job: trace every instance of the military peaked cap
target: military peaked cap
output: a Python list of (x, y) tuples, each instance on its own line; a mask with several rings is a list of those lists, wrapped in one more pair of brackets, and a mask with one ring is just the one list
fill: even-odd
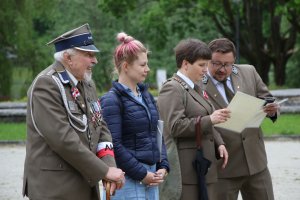
[(75, 48), (84, 51), (99, 52), (99, 51), (94, 45), (94, 43), (89, 24), (85, 24), (79, 27), (69, 31), (59, 36), (48, 43), (47, 44), (47, 45), (54, 44), (56, 52), (72, 48)]

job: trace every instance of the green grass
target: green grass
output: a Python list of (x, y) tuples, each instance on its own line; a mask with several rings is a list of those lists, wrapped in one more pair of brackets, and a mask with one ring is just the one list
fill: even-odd
[(1, 121), (0, 126), (0, 141), (7, 140), (12, 141), (17, 140), (17, 141), (21, 140), (22, 141), (26, 139), (26, 123), (2, 123)]
[[(300, 114), (283, 114), (277, 119), (276, 123), (271, 123), (273, 122), (269, 119), (265, 119), (262, 124), (262, 128), (265, 136), (280, 135), (300, 135)], [(0, 141), (8, 140), (11, 141), (17, 140), (18, 141), (24, 141), (26, 138), (26, 124), (24, 123), (0, 123)]]
[(270, 119), (267, 118), (263, 121), (262, 126), (263, 131), (265, 136), (278, 135), (300, 135), (300, 114), (282, 114), (277, 120), (274, 124)]

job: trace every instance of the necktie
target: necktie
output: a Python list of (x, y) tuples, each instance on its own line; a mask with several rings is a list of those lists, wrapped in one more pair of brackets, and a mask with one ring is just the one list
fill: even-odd
[(197, 85), (195, 83), (194, 88), (194, 90), (199, 94), (201, 95), (201, 88)]
[(80, 82), (78, 82), (77, 87), (80, 93), (80, 94), (83, 98), (84, 100), (85, 98), (85, 96), (83, 84), (80, 80)]
[(77, 86), (75, 87), (77, 87), (79, 91), (81, 96), (82, 96), (82, 100), (83, 102), (80, 101), (81, 107), (86, 114), (87, 111), (85, 99), (85, 94), (83, 84), (80, 80), (80, 82), (78, 82)]
[(220, 82), (223, 84), (225, 93), (226, 95), (226, 97), (228, 101), (228, 103), (231, 101), (234, 95), (234, 93), (228, 88), (227, 84), (227, 80)]

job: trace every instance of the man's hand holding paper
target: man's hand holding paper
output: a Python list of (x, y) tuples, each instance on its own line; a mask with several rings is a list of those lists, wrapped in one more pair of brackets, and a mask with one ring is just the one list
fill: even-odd
[[(242, 132), (245, 128), (252, 127), (259, 127), (266, 115), (266, 111), (265, 113), (263, 105), (265, 104), (265, 100), (260, 99), (249, 95), (238, 91), (235, 95), (232, 100), (228, 106), (228, 108), (231, 112), (231, 116), (226, 122), (215, 125), (215, 127), (217, 127), (227, 129), (238, 133)], [(273, 106), (266, 105), (267, 109), (267, 111), (271, 113), (271, 110), (273, 113)]]
[(279, 107), (279, 104), (275, 103), (269, 103), (263, 107), (263, 111), (269, 116), (271, 117), (275, 115), (276, 114)]

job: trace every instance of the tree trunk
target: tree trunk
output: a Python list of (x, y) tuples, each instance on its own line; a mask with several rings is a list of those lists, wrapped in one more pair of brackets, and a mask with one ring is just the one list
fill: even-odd
[(12, 82), (12, 67), (9, 61), (8, 62), (8, 58), (6, 58), (2, 55), (0, 55), (0, 72), (1, 70), (0, 77), (1, 82), (0, 87), (0, 101), (6, 101), (10, 99), (11, 97), (10, 91)]
[(243, 10), (244, 14), (241, 21), (241, 25), (240, 25), (242, 29), (241, 34), (241, 49), (241, 55), (246, 58), (250, 65), (254, 65), (258, 73), (261, 77), (265, 84), (269, 84), (269, 78), (268, 74), (270, 69), (271, 61), (270, 57), (268, 55), (268, 50), (266, 46), (265, 47), (266, 39), (263, 33), (263, 7), (264, 5), (260, 3), (255, 0), (250, 0), (248, 1), (244, 1)]
[(275, 81), (276, 85), (281, 86), (283, 86), (285, 83), (286, 77), (285, 68), (287, 61), (287, 59), (276, 59), (276, 62), (274, 64), (274, 69), (275, 75), (274, 73), (275, 79)]
[(269, 73), (271, 65), (271, 60), (267, 58), (266, 60), (266, 55), (262, 54), (259, 55), (260, 58), (257, 58), (253, 60), (251, 59), (249, 59), (251, 65), (254, 65), (258, 73), (262, 79), (264, 83), (268, 85), (269, 83)]
[(281, 86), (285, 84), (286, 76), (286, 65), (288, 60), (294, 52), (294, 47), (296, 43), (297, 33), (297, 27), (293, 26), (290, 27), (285, 33), (281, 31), (282, 18), (283, 18), (281, 14), (277, 14), (276, 11), (276, 6), (277, 6), (273, 0), (269, 4), (270, 19), (271, 35), (270, 39), (268, 42), (268, 46), (270, 47), (272, 54), (270, 55), (274, 66), (274, 74), (275, 84), (279, 86)]
[[(224, 15), (211, 15), (218, 29), (223, 36), (235, 41), (236, 36), (235, 31), (238, 31), (239, 35), (238, 45), (240, 46), (240, 55), (248, 61), (248, 63), (255, 66), (263, 81), (267, 84), (269, 83), (269, 79), (268, 74), (272, 63), (274, 66), (274, 75), (276, 85), (284, 85), (286, 76), (285, 72), (288, 59), (293, 55), (296, 42), (297, 30), (299, 30), (298, 15), (294, 9), (290, 14), (288, 19), (291, 23), (286, 32), (284, 27), (288, 24), (282, 22), (282, 13), (277, 11), (278, 6), (283, 7), (287, 5), (286, 1), (270, 1), (251, 0), (237, 1), (233, 3), (229, 0), (223, 0)], [(239, 23), (235, 23), (236, 16), (239, 16)], [(267, 20), (270, 24), (264, 24), (262, 23)]]

